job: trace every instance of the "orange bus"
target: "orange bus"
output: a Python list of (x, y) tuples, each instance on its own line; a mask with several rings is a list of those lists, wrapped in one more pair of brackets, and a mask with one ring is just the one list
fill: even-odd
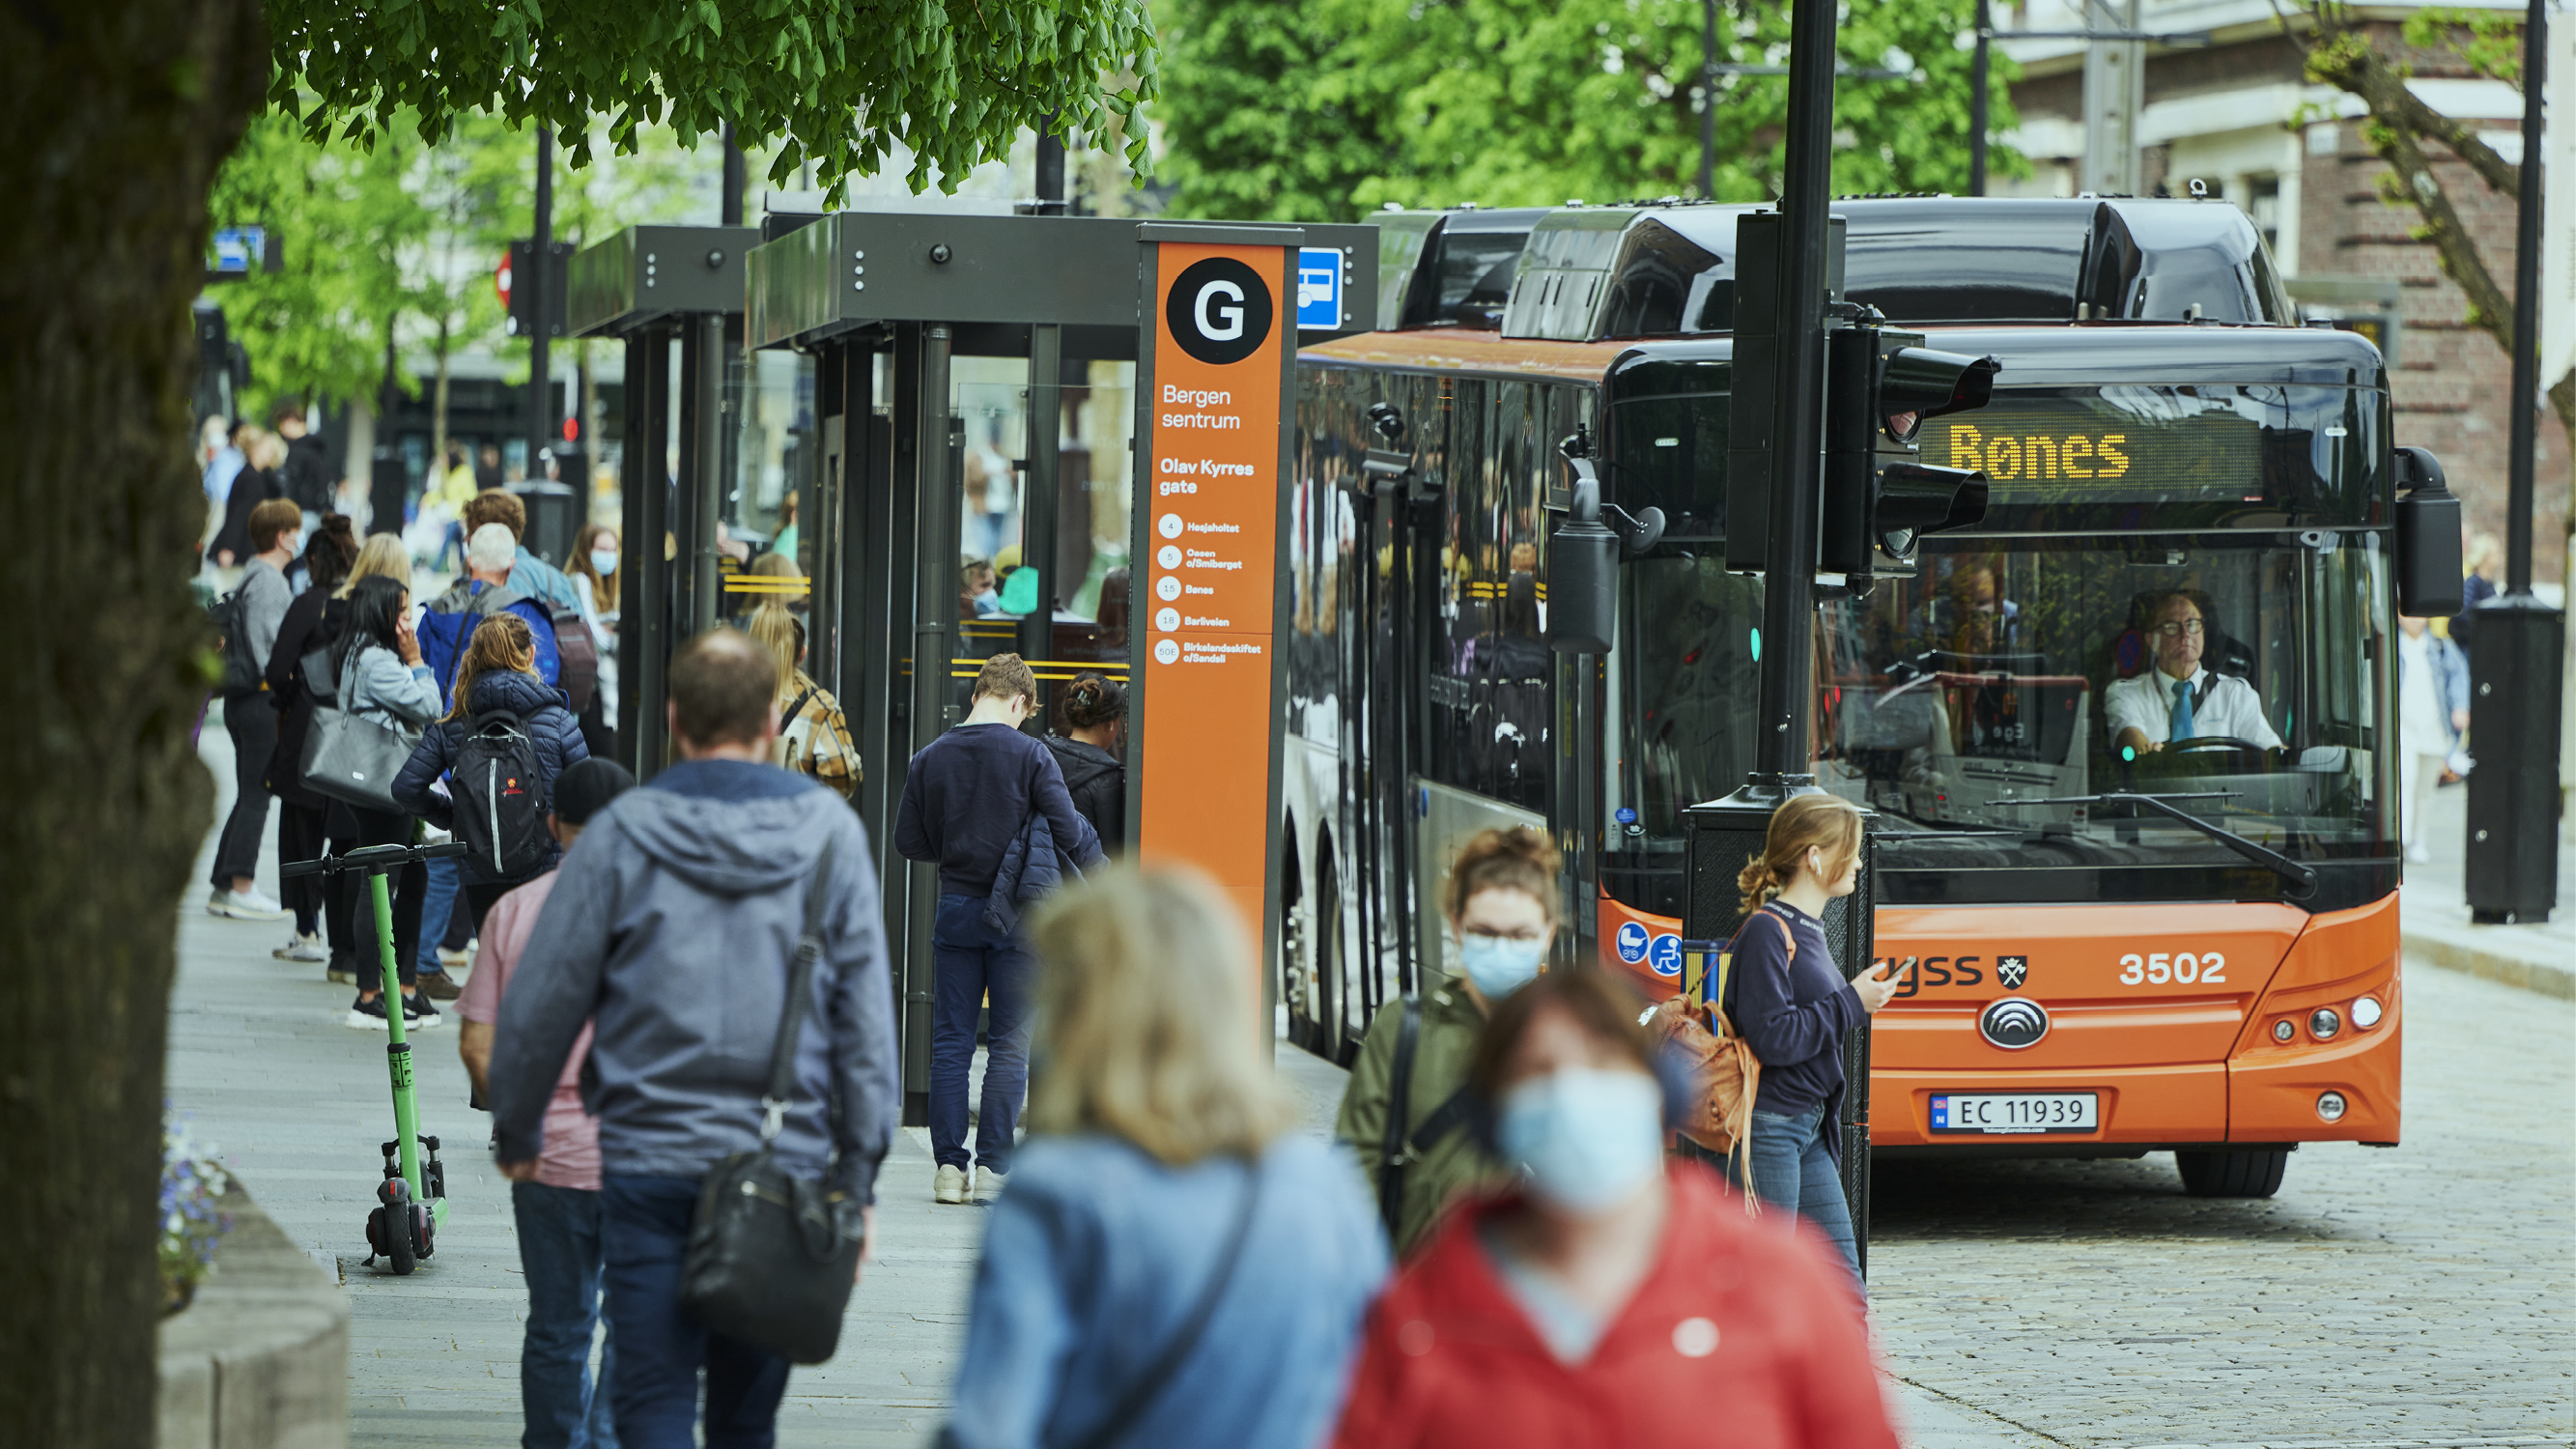
[[(1876, 956), (1910, 964), (1903, 995), (1875, 1019), (1868, 1130), (1878, 1153), (2120, 1157), (2171, 1150), (2192, 1193), (2268, 1196), (2299, 1142), (2398, 1140), (2401, 1030), (2394, 741), (2396, 469), (2383, 361), (2357, 334), (2300, 328), (2251, 223), (2217, 201), (1919, 199), (1844, 202), (1843, 294), (1947, 350), (2001, 361), (1993, 403), (1925, 426), (1922, 462), (1984, 470), (1991, 502), (1981, 525), (1924, 539), (1916, 561), (1820, 608), (1810, 757), (1820, 784), (1874, 811)], [(1283, 1032), (1308, 1050), (1347, 1061), (1375, 1009), (1451, 965), (1435, 903), (1447, 852), (1470, 829), (1519, 822), (1553, 831), (1570, 865), (1567, 951), (1670, 994), (1682, 973), (1683, 810), (1732, 791), (1751, 769), (1762, 583), (1724, 567), (1735, 207), (1671, 205), (1381, 215), (1380, 329), (1304, 350), (1286, 572), (1291, 582), (1278, 993)], [(1547, 535), (1570, 498), (1559, 442), (1579, 434), (1594, 452), (1607, 502), (1664, 510), (1663, 539), (1621, 566), (1614, 647), (1606, 656), (1558, 652), (1547, 635)]]

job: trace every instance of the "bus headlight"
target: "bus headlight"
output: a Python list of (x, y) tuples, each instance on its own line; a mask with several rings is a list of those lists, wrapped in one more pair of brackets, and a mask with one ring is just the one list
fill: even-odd
[(2334, 1091), (2326, 1091), (2317, 1098), (2316, 1110), (2321, 1120), (2328, 1123), (2337, 1122), (2347, 1111), (2347, 1102), (2343, 1095)]
[(2356, 1028), (2367, 1030), (2376, 1026), (2383, 1018), (2383, 1007), (2374, 997), (2365, 995), (2355, 1000), (2351, 1006), (2352, 1021)]
[(2295, 1022), (2285, 1018), (2275, 1022), (2272, 1033), (2276, 1042), (2286, 1044), (2292, 1041), (2296, 1032)]
[(2339, 1014), (2330, 1007), (2320, 1007), (2311, 1014), (2308, 1023), (2310, 1032), (2315, 1039), (2321, 1041), (2331, 1040), (2339, 1033), (2342, 1023)]

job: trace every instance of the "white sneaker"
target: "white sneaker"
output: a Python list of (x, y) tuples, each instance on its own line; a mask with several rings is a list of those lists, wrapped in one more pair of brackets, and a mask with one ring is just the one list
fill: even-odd
[(306, 933), (292, 936), (286, 944), (273, 951), (272, 956), (278, 960), (299, 963), (326, 963), (331, 957), (317, 934)]
[(1001, 1196), (1007, 1184), (1007, 1175), (979, 1165), (975, 1170), (974, 1203), (988, 1206)]
[(467, 967), (479, 942), (474, 939), (470, 939), (463, 949), (451, 951), (442, 947), (437, 954), (443, 967), (456, 968)]
[(290, 914), (276, 902), (261, 895), (255, 888), (247, 892), (236, 892), (224, 889), (213, 890), (207, 904), (208, 913), (218, 916), (243, 920), (275, 920), (284, 918)]
[(964, 1169), (942, 1164), (936, 1171), (934, 1197), (936, 1203), (946, 1205), (964, 1205), (968, 1199), (968, 1180)]

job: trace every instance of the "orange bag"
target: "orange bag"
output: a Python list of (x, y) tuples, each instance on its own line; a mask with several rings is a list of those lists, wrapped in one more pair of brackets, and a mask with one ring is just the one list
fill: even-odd
[[(1726, 1160), (1743, 1186), (1748, 1214), (1759, 1215), (1749, 1154), (1750, 1116), (1757, 1093), (1761, 1067), (1748, 1043), (1735, 1031), (1722, 1006), (1732, 951), (1691, 951), (1685, 945), (1685, 964), (1701, 963), (1680, 994), (1659, 1004), (1646, 1021), (1659, 1044), (1677, 1054), (1690, 1072), (1696, 1087), (1694, 1107), (1678, 1130), (1691, 1141)], [(1708, 954), (1716, 954), (1718, 968), (1712, 992), (1703, 965)], [(1781, 929), (1794, 960), (1795, 942), (1778, 916), (1762, 911)]]

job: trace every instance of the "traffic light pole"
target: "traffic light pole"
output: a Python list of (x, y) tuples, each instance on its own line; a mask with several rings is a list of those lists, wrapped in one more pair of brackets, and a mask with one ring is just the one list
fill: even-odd
[(553, 137), (551, 127), (539, 126), (536, 144), (533, 241), (528, 278), (514, 279), (513, 288), (525, 286), (529, 299), (530, 410), (526, 481), (532, 484), (544, 482), (539, 455), (552, 445), (555, 423), (549, 352), (554, 300), (548, 294), (553, 255), (552, 197)]
[(1821, 460), (1831, 145), (1836, 63), (1834, 0), (1795, 0), (1792, 25), (1780, 281), (1779, 385), (1776, 393), (1777, 445), (1765, 562), (1766, 581), (1759, 667), (1760, 711), (1754, 789), (1769, 788), (1779, 799), (1813, 783), (1807, 768)]

